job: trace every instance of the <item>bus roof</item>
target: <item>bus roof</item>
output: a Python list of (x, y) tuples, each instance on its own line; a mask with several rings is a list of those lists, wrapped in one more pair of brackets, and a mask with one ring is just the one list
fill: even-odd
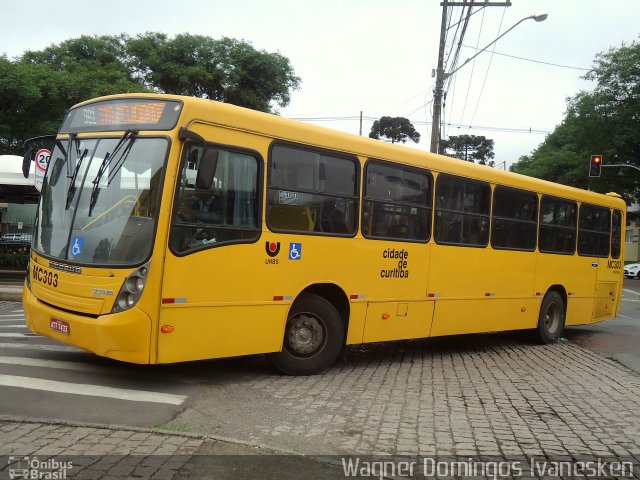
[[(199, 123), (223, 126), (280, 140), (303, 144), (314, 147), (334, 150), (363, 157), (394, 161), (408, 165), (425, 168), (439, 173), (443, 172), (488, 182), (586, 202), (606, 205), (624, 209), (626, 205), (620, 195), (613, 193), (605, 195), (589, 191), (465, 161), (404, 146), (347, 133), (233, 105), (202, 98), (162, 94), (150, 94), (139, 93), (112, 95), (93, 99), (77, 104), (73, 108), (99, 101), (122, 98), (152, 98), (181, 101), (185, 105), (180, 120), (188, 119), (188, 123), (178, 126), (188, 126)], [(585, 176), (587, 173), (587, 159), (585, 159)]]

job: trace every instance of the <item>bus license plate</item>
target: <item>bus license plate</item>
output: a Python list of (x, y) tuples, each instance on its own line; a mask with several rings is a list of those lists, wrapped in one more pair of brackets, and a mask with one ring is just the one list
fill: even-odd
[(50, 321), (50, 328), (61, 333), (68, 335), (70, 334), (70, 327), (68, 322), (59, 319), (51, 318)]

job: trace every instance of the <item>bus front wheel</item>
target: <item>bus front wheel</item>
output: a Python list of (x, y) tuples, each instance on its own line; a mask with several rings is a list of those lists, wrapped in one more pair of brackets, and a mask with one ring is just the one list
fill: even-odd
[(278, 370), (289, 375), (310, 375), (319, 373), (327, 369), (334, 363), (341, 351), (345, 340), (344, 325), (338, 312), (332, 304), (324, 298), (314, 294), (306, 293), (294, 302), (289, 314), (285, 329), (282, 351), (268, 354), (267, 358)]
[(557, 291), (550, 291), (545, 296), (541, 306), (537, 330), (538, 337), (543, 344), (551, 344), (558, 340), (562, 334), (565, 324), (565, 310), (563, 298)]

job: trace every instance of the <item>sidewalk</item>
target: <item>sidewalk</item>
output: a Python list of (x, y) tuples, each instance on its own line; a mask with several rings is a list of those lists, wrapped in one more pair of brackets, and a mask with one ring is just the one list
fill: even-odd
[(121, 426), (33, 420), (0, 415), (0, 479), (11, 478), (80, 478), (107, 480), (126, 478), (173, 479), (210, 478), (234, 480), (248, 478), (298, 479), (302, 475), (307, 478), (344, 478), (342, 468), (337, 464), (298, 455), (232, 439), (216, 438), (204, 435)]
[(0, 301), (7, 301), (22, 302), (22, 296), (23, 284), (12, 284), (0, 283)]
[(0, 270), (0, 301), (11, 301), (22, 302), (22, 294), (23, 282), (25, 275), (25, 271), (11, 270)]

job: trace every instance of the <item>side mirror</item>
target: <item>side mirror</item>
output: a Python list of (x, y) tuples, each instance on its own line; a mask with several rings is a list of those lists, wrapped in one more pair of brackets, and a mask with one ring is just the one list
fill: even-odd
[(28, 178), (31, 165), (31, 158), (33, 151), (33, 150), (30, 146), (25, 153), (23, 159), (22, 170), (24, 178)]

